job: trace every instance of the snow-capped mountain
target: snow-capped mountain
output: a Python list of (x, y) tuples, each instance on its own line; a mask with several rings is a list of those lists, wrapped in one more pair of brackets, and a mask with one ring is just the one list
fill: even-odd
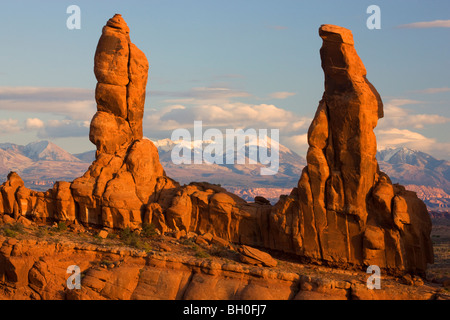
[(37, 142), (33, 142), (28, 144), (23, 148), (23, 152), (26, 156), (35, 161), (43, 160), (50, 161), (57, 161), (78, 162), (82, 161), (71, 154), (50, 141), (39, 141)]
[(418, 196), (425, 202), (430, 209), (435, 210), (450, 210), (450, 161), (439, 160), (430, 155), (423, 152), (402, 147), (400, 148), (391, 148), (380, 150), (377, 154), (380, 169), (389, 175), (393, 183), (399, 183), (407, 187), (407, 189), (417, 192)]
[(59, 161), (78, 162), (82, 161), (73, 155), (61, 148), (55, 144), (49, 141), (44, 140), (30, 143), (24, 146), (14, 144), (10, 143), (0, 143), (0, 148), (4, 151), (9, 152), (13, 154), (19, 154), (24, 156), (34, 161), (38, 161), (42, 160), (49, 161)]
[(415, 166), (433, 169), (448, 162), (444, 160), (438, 160), (430, 155), (423, 152), (411, 149), (404, 147), (398, 148), (388, 148), (381, 150), (377, 152), (377, 160), (385, 162), (392, 164), (407, 164)]
[[(175, 175), (175, 179), (179, 178), (182, 183), (188, 183), (192, 176), (193, 182), (202, 176), (210, 182), (229, 186), (238, 186), (236, 185), (259, 187), (291, 187), (295, 186), (303, 168), (306, 164), (306, 160), (283, 145), (278, 144), (278, 159), (275, 157), (270, 160), (278, 161), (278, 173), (272, 176), (265, 175), (261, 175), (261, 168), (270, 166), (267, 164), (263, 164), (259, 156), (260, 148), (264, 147), (268, 149), (262, 151), (263, 154), (272, 155), (272, 142), (268, 136), (267, 139), (251, 139), (246, 141), (239, 149), (235, 144), (227, 146), (225, 142), (205, 141), (173, 141), (169, 139), (158, 140), (153, 142), (158, 149), (161, 162), (169, 175), (172, 171)], [(191, 163), (185, 164), (174, 164), (172, 150), (177, 156), (179, 150), (173, 150), (177, 146), (179, 148), (184, 147), (190, 154)], [(195, 157), (204, 151), (213, 149), (214, 162), (210, 159), (203, 157), (202, 164), (194, 164)], [(243, 163), (238, 162), (238, 154), (242, 155), (241, 160)], [(178, 172), (185, 168), (184, 174), (180, 173), (178, 178)]]
[[(174, 164), (171, 154), (178, 142), (167, 139), (153, 141), (159, 152), (160, 160), (168, 175), (181, 183), (189, 183), (193, 181), (204, 181), (219, 184), (250, 201), (255, 194), (263, 196), (275, 203), (280, 195), (289, 193), (297, 183), (306, 162), (304, 158), (280, 144), (279, 149), (279, 169), (276, 175), (260, 175), (260, 169), (265, 166), (261, 163), (249, 164), (250, 150), (257, 147), (267, 146), (255, 140), (246, 141), (244, 145), (245, 151), (245, 164), (226, 164), (226, 155), (235, 157), (238, 151), (224, 145), (220, 153), (220, 148), (216, 148), (217, 155), (223, 157), (225, 164), (212, 164), (205, 161), (201, 164)], [(95, 151), (88, 151), (80, 154), (72, 155), (60, 147), (49, 141), (40, 141), (31, 143), (25, 146), (9, 143), (0, 143), (0, 181), (4, 181), (10, 171), (17, 171), (29, 188), (44, 191), (52, 187), (54, 181), (71, 181), (84, 173), (95, 158)], [(416, 192), (425, 202), (431, 210), (450, 211), (450, 161), (439, 160), (423, 152), (406, 148), (390, 148), (378, 151), (377, 157), (381, 170), (389, 175), (393, 183), (399, 183)], [(207, 147), (221, 146), (213, 141), (195, 141), (193, 142), (182, 142), (193, 158), (195, 153)]]
[(23, 179), (27, 187), (37, 190), (44, 191), (52, 187), (54, 181), (70, 181), (84, 173), (89, 165), (50, 141), (39, 141), (33, 142), (24, 146), (10, 143), (0, 143), (0, 181), (5, 181), (8, 173), (11, 171), (17, 172)]

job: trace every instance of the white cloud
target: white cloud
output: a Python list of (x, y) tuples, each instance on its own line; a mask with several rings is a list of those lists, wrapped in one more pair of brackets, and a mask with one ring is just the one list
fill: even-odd
[(450, 88), (448, 87), (444, 87), (442, 88), (429, 88), (427, 89), (414, 91), (415, 93), (432, 94), (442, 93), (446, 92), (450, 92)]
[(43, 139), (63, 138), (72, 137), (88, 137), (89, 131), (90, 121), (79, 121), (64, 119), (66, 120), (59, 120), (53, 119), (46, 122), (45, 126), (41, 127), (37, 134), (38, 138)]
[(25, 128), (29, 130), (31, 130), (40, 129), (44, 127), (44, 122), (38, 118), (27, 118), (25, 122)]
[(445, 143), (437, 141), (436, 139), (427, 137), (417, 132), (406, 129), (402, 129), (392, 128), (393, 129), (384, 130), (376, 129), (375, 131), (377, 138), (377, 146), (379, 150), (390, 147), (405, 147), (432, 154), (434, 156), (441, 159), (450, 159), (450, 143)]
[(296, 93), (290, 92), (274, 92), (269, 95), (270, 98), (279, 99), (285, 99), (292, 96), (296, 95)]
[(32, 113), (42, 113), (63, 116), (70, 119), (79, 120), (90, 120), (96, 111), (96, 105), (95, 101), (51, 101), (5, 100), (0, 100), (0, 109), (10, 111)]
[[(295, 151), (304, 152), (305, 134), (311, 121), (310, 118), (300, 116), (289, 111), (279, 108), (274, 105), (264, 104), (254, 105), (242, 103), (227, 103), (222, 105), (196, 105), (188, 107), (181, 105), (175, 105), (158, 110), (152, 110), (144, 120), (144, 130), (146, 135), (154, 139), (170, 138), (172, 131), (181, 128), (192, 130), (195, 121), (202, 121), (203, 128), (217, 128), (221, 130), (230, 129), (236, 129), (240, 128), (245, 129), (251, 128), (256, 129), (279, 129), (280, 137), (280, 143), (287, 144)], [(304, 134), (303, 138), (299, 137)]]
[(383, 129), (390, 128), (414, 128), (418, 129), (430, 125), (442, 124), (450, 122), (450, 118), (435, 114), (418, 114), (408, 109), (401, 107), (405, 105), (418, 104), (424, 103), (420, 101), (405, 99), (393, 99), (384, 104), (384, 118), (379, 121), (379, 128)]
[(376, 130), (378, 141), (378, 147), (382, 149), (382, 148), (398, 146), (409, 146), (413, 145), (428, 146), (436, 141), (426, 137), (419, 133), (406, 129), (391, 128), (387, 130)]
[(284, 139), (285, 143), (286, 146), (300, 155), (306, 157), (306, 154), (309, 146), (308, 143), (308, 137), (307, 133), (303, 133), (305, 134), (300, 134), (291, 136)]
[(60, 115), (70, 119), (83, 120), (90, 120), (97, 109), (93, 90), (77, 88), (57, 88), (35, 87), (0, 87), (0, 109), (17, 112), (47, 113), (54, 115)]
[(76, 88), (70, 88), (40, 87), (24, 87), (20, 86), (16, 87), (0, 86), (0, 92), (1, 100), (35, 100), (44, 101), (67, 100), (83, 100), (94, 99), (94, 91), (90, 89)]
[(433, 20), (435, 21), (416, 22), (408, 24), (406, 24), (398, 26), (398, 28), (450, 28), (450, 20)]
[(16, 133), (20, 131), (21, 129), (20, 124), (19, 126), (19, 121), (15, 119), (10, 119), (4, 120), (6, 119), (0, 119), (0, 133), (1, 135), (6, 134)]
[(241, 127), (262, 128), (276, 128), (290, 132), (303, 129), (310, 119), (296, 115), (291, 112), (272, 105), (265, 104), (255, 105), (240, 103), (227, 103), (222, 105), (196, 105), (191, 107), (187, 107), (182, 105), (175, 105), (153, 112), (145, 118), (145, 128), (168, 130), (172, 130), (180, 127), (187, 128), (191, 127), (196, 120), (203, 120), (203, 126), (223, 128), (237, 128)]
[(251, 97), (251, 94), (245, 91), (230, 88), (222, 87), (194, 87), (187, 91), (150, 91), (148, 94), (152, 96), (160, 96), (170, 98), (163, 101), (163, 102), (182, 104), (180, 103), (191, 104), (219, 104), (229, 102), (233, 98)]

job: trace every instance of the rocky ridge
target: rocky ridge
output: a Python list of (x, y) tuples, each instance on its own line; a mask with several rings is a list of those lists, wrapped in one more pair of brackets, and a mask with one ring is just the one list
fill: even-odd
[[(6, 238), (0, 235), (0, 295), (1, 299), (28, 300), (151, 300), (155, 299), (212, 300), (404, 300), (421, 300), (450, 299), (450, 295), (440, 285), (432, 283), (424, 283), (420, 278), (407, 276), (401, 279), (383, 275), (380, 290), (368, 290), (366, 283), (368, 275), (362, 271), (343, 270), (326, 267), (282, 262), (275, 268), (245, 265), (233, 260), (211, 256), (207, 259), (191, 256), (185, 246), (186, 240), (172, 240), (156, 237), (150, 251), (119, 245), (107, 239), (93, 243), (86, 242), (86, 237), (64, 238), (64, 232), (44, 240), (31, 236), (33, 227), (27, 227), (29, 235), (22, 235), (17, 238)], [(70, 273), (66, 270), (71, 264), (80, 267), (81, 289), (68, 289), (67, 282)]]
[(95, 53), (94, 72), (98, 82), (96, 89), (97, 112), (91, 121), (90, 140), (97, 146), (96, 159), (85, 174), (72, 182), (56, 182), (53, 188), (44, 193), (29, 190), (17, 174), (10, 173), (6, 182), (1, 186), (0, 211), (17, 219), (23, 216), (39, 221), (59, 221), (76, 222), (111, 229), (139, 229), (152, 223), (163, 235), (166, 231), (203, 234), (207, 233), (231, 243), (270, 249), (289, 253), (316, 263), (344, 267), (364, 268), (374, 264), (392, 273), (424, 273), (428, 264), (433, 262), (433, 252), (430, 238), (431, 221), (425, 206), (414, 193), (391, 183), (389, 177), (380, 171), (376, 159), (376, 143), (373, 131), (379, 118), (383, 116), (382, 103), (378, 93), (366, 78), (366, 70), (355, 50), (351, 31), (337, 26), (323, 25), (318, 31), (324, 42), (321, 51), (322, 66), (325, 74), (325, 91), (308, 133), (309, 148), (307, 162), (296, 188), (274, 206), (264, 200), (249, 203), (219, 186), (207, 183), (193, 183), (181, 186), (166, 175), (159, 161), (157, 149), (151, 141), (142, 138), (142, 123), (148, 68), (147, 58), (130, 40), (128, 27), (120, 15), (115, 15), (104, 27)]

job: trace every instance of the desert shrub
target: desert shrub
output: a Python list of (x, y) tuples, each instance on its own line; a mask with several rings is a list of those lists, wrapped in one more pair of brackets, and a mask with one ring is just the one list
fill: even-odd
[(201, 250), (196, 251), (195, 256), (195, 257), (200, 258), (207, 258), (211, 256), (205, 251), (200, 249)]
[(185, 245), (189, 247), (193, 248), (193, 246), (198, 246), (194, 243), (194, 239), (192, 238), (185, 238), (187, 239), (183, 239), (179, 242), (183, 245)]
[(24, 228), (22, 224), (18, 223), (13, 223), (8, 226), (8, 228), (18, 233), (24, 233)]
[(219, 257), (227, 257), (229, 255), (229, 251), (225, 248), (216, 246), (213, 246), (210, 252), (211, 252), (211, 255)]
[(24, 233), (24, 229), (22, 224), (18, 223), (14, 223), (12, 224), (6, 224), (3, 228), (3, 234), (4, 234), (8, 237), (15, 237), (19, 234), (20, 234)]
[(124, 244), (135, 248), (140, 249), (147, 251), (151, 250), (151, 246), (146, 242), (142, 240), (140, 236), (136, 233), (135, 233), (128, 227), (127, 227), (120, 232), (120, 238)]
[(141, 235), (148, 238), (153, 237), (157, 235), (156, 228), (154, 224), (150, 223), (151, 224), (144, 224), (142, 228)]
[(130, 242), (133, 237), (138, 235), (133, 233), (131, 229), (128, 227), (126, 228), (121, 230), (119, 235), (121, 240), (125, 243), (126, 243)]
[(61, 231), (59, 232), (65, 231), (67, 230), (67, 226), (65, 222), (59, 222), (56, 229), (58, 230), (56, 231)]
[(43, 238), (47, 236), (48, 235), (48, 231), (44, 228), (40, 227), (42, 228), (39, 228), (36, 232), (36, 236), (40, 238)]
[(17, 232), (16, 232), (13, 230), (9, 228), (5, 228), (4, 227), (3, 232), (6, 235), (4, 236), (11, 237), (15, 237), (17, 236)]
[(107, 239), (111, 239), (112, 240), (117, 239), (118, 235), (115, 233), (108, 233), (107, 238)]
[(106, 265), (104, 266), (108, 267), (113, 264), (115, 263), (109, 260), (103, 260), (99, 262), (99, 265)]

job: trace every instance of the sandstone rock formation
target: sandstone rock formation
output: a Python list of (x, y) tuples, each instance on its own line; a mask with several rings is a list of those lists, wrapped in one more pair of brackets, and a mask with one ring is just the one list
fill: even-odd
[(92, 119), (89, 138), (97, 147), (96, 159), (84, 176), (75, 180), (71, 186), (73, 197), (79, 208), (78, 213), (80, 222), (97, 224), (112, 228), (139, 227), (142, 223), (143, 206), (156, 197), (161, 190), (179, 185), (167, 177), (159, 161), (157, 150), (150, 140), (143, 139), (142, 122), (148, 73), (148, 62), (145, 56), (130, 40), (128, 27), (122, 17), (117, 14), (108, 21), (102, 32), (95, 55), (94, 64), (94, 72), (98, 81), (95, 94), (97, 105), (97, 112)]
[[(242, 265), (238, 263), (216, 262), (169, 254), (150, 254), (132, 249), (98, 246), (64, 240), (58, 243), (44, 240), (29, 239), (19, 240), (0, 236), (0, 295), (1, 299), (24, 300), (169, 300), (177, 299), (194, 300), (206, 299), (211, 300), (283, 300), (287, 299), (308, 300), (332, 300), (362, 299), (391, 300), (395, 299), (410, 300), (450, 299), (450, 294), (427, 285), (419, 286), (404, 285), (388, 277), (383, 277), (383, 284), (381, 290), (368, 290), (364, 283), (367, 274), (360, 272), (356, 275), (350, 271), (336, 273), (330, 268), (307, 266), (298, 273), (281, 270)], [(67, 286), (68, 275), (67, 270), (68, 265), (77, 265), (83, 275), (80, 290), (70, 290)], [(323, 278), (320, 274), (326, 273), (327, 277)]]
[(148, 68), (147, 58), (130, 40), (128, 27), (120, 15), (116, 15), (104, 26), (95, 55), (94, 73), (98, 81), (96, 92), (97, 112), (91, 121), (90, 140), (97, 146), (96, 159), (85, 174), (71, 183), (58, 181), (52, 189), (42, 194), (23, 187), (23, 181), (13, 172), (1, 187), (0, 211), (15, 217), (25, 216), (43, 220), (74, 221), (110, 228), (125, 228), (138, 229), (144, 224), (153, 224), (161, 231), (208, 233), (224, 241), (287, 252), (312, 261), (344, 267), (350, 266), (363, 267), (373, 264), (395, 273), (422, 273), (434, 258), (430, 239), (431, 223), (425, 205), (411, 192), (398, 185), (393, 185), (388, 176), (380, 171), (376, 159), (376, 139), (373, 131), (379, 118), (383, 116), (383, 107), (379, 94), (366, 78), (366, 71), (354, 47), (352, 34), (348, 29), (325, 24), (318, 31), (324, 42), (320, 51), (325, 78), (325, 91), (309, 130), (307, 162), (296, 188), (287, 196), (282, 196), (275, 206), (261, 200), (250, 204), (219, 186), (207, 183), (193, 183), (183, 186), (167, 177), (160, 163), (157, 150), (152, 142), (142, 137), (142, 124)]
[(300, 255), (338, 265), (374, 265), (394, 271), (403, 270), (422, 273), (433, 260), (432, 244), (430, 239), (431, 221), (424, 203), (412, 192), (406, 191), (402, 186), (392, 185), (389, 177), (379, 170), (376, 158), (376, 139), (373, 131), (379, 118), (383, 117), (383, 108), (380, 96), (366, 77), (366, 70), (355, 50), (351, 31), (337, 26), (323, 25), (318, 31), (324, 43), (320, 51), (325, 78), (325, 91), (308, 132), (307, 166), (304, 170), (298, 184), (289, 196), (275, 205), (271, 217), (273, 226), (277, 226), (274, 239), (283, 239), (290, 250)]
[(239, 249), (241, 262), (254, 265), (261, 265), (269, 267), (274, 267), (277, 265), (277, 261), (270, 256), (269, 254), (248, 246), (244, 245), (242, 245)]

